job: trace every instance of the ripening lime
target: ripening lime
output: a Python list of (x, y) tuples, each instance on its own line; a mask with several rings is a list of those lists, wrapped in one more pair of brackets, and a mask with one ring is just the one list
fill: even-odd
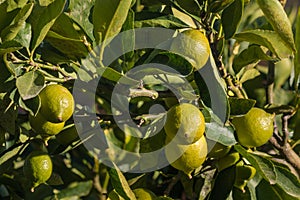
[(235, 170), (236, 170), (235, 180), (234, 185), (236, 187), (242, 191), (244, 191), (245, 186), (247, 185), (248, 181), (254, 177), (256, 173), (256, 169), (253, 166), (249, 165), (237, 165)]
[(51, 122), (57, 123), (59, 122), (63, 122), (67, 120), (72, 116), (74, 109), (74, 100), (72, 95), (67, 88), (57, 84), (53, 84), (46, 86), (39, 94), (41, 101), (40, 113), (44, 116), (45, 119)]
[[(166, 138), (166, 144), (170, 144), (166, 146), (165, 151), (166, 157), (167, 159), (173, 167), (181, 171), (182, 171), (189, 176), (191, 176), (192, 171), (200, 167), (204, 162), (206, 158), (207, 154), (207, 145), (206, 140), (204, 136), (202, 136), (199, 140), (193, 143), (188, 145), (184, 145), (176, 143), (170, 143), (168, 142), (172, 140), (168, 138)], [(182, 154), (181, 155), (178, 159), (174, 161), (178, 154)]]
[(167, 113), (167, 117), (166, 122), (164, 128), (167, 136), (170, 138), (177, 136), (180, 141), (177, 141), (183, 144), (189, 144), (195, 142), (200, 139), (203, 135), (205, 130), (205, 120), (203, 115), (199, 108), (191, 104), (187, 103), (181, 103), (183, 104), (178, 104), (169, 109)]
[(185, 31), (184, 31), (176, 37), (173, 41), (171, 45), (171, 51), (176, 53), (182, 56), (193, 65), (193, 67), (197, 70), (201, 69), (206, 63), (209, 57), (210, 53), (210, 46), (208, 40), (204, 34), (199, 30), (187, 30)]
[(145, 188), (136, 188), (138, 189), (134, 189), (133, 192), (135, 195), (137, 200), (155, 200), (157, 198), (155, 194), (150, 190)]
[(41, 184), (46, 182), (50, 177), (52, 173), (52, 163), (51, 159), (47, 153), (40, 151), (34, 151), (29, 154), (25, 160), (23, 170), (25, 177), (29, 179), (32, 188), (30, 189), (33, 191), (35, 187), (39, 186)]
[(240, 144), (244, 146), (249, 148), (262, 146), (264, 144), (272, 137), (274, 127), (273, 124), (274, 114), (270, 114), (259, 108), (251, 108), (249, 112), (245, 115), (240, 117), (237, 117), (233, 118), (232, 122), (235, 127), (238, 140)]

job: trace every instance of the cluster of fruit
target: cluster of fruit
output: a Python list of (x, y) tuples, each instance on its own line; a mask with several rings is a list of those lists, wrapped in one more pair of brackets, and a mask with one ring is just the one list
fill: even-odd
[[(60, 85), (56, 84), (52, 84), (47, 86), (40, 92), (38, 96), (40, 100), (40, 106), (39, 110), (35, 116), (31, 115), (29, 117), (29, 121), (32, 128), (36, 133), (39, 136), (43, 139), (46, 145), (49, 138), (60, 133), (63, 129), (67, 120), (72, 116), (74, 109), (74, 100), (72, 94), (64, 87)], [(34, 150), (26, 157), (23, 169), (24, 173), (26, 177), (30, 182), (31, 191), (42, 183), (45, 183), (50, 177), (52, 173), (52, 162), (50, 157), (46, 151), (46, 148), (38, 148), (38, 150)]]

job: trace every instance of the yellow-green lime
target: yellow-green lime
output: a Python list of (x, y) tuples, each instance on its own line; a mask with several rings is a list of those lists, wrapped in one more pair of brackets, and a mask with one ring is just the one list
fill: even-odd
[(259, 108), (251, 108), (249, 112), (246, 115), (238, 117), (233, 118), (232, 122), (235, 127), (238, 140), (240, 144), (244, 146), (249, 148), (262, 146), (264, 144), (272, 137), (274, 126), (273, 127), (274, 114), (270, 114)]
[(236, 164), (239, 161), (240, 157), (240, 156), (238, 152), (235, 152), (231, 153), (227, 155), (226, 156), (221, 158), (217, 161), (216, 166), (219, 171), (221, 171)]
[(57, 123), (59, 122), (63, 122), (67, 120), (72, 116), (74, 109), (74, 100), (72, 95), (67, 88), (57, 84), (53, 84), (46, 86), (39, 94), (39, 95), (41, 102), (40, 112), (44, 117), (46, 119), (49, 121)]
[(31, 186), (31, 191), (34, 191), (34, 188), (47, 181), (50, 177), (52, 173), (52, 163), (51, 159), (47, 153), (40, 151), (34, 151), (29, 154), (25, 160), (24, 166), (23, 169), (24, 175), (29, 179)]
[(178, 104), (169, 109), (167, 113), (167, 117), (166, 122), (164, 128), (167, 136), (171, 138), (175, 137), (175, 136), (179, 139), (178, 143), (179, 142), (183, 144), (189, 144), (195, 142), (200, 139), (203, 135), (205, 130), (205, 120), (203, 115), (199, 108), (193, 105), (194, 104), (185, 103), (181, 103), (183, 104)]
[(234, 185), (236, 187), (242, 191), (244, 192), (244, 189), (248, 182), (248, 181), (254, 177), (256, 173), (256, 169), (253, 166), (249, 165), (237, 165), (235, 170), (236, 170), (235, 180)]
[[(206, 141), (205, 136), (202, 136), (199, 140), (193, 143), (188, 145), (184, 145), (176, 143), (176, 140), (173, 144), (173, 140), (170, 144), (169, 142), (172, 140), (167, 137), (166, 140), (166, 144), (165, 152), (167, 160), (170, 162), (173, 167), (185, 173), (186, 174), (190, 177), (192, 172), (203, 164), (206, 158), (207, 154), (207, 145)], [(181, 155), (177, 160), (176, 158), (178, 154), (182, 154)], [(175, 161), (173, 160), (176, 159)]]
[(182, 56), (193, 65), (196, 70), (198, 70), (202, 68), (206, 63), (209, 57), (210, 51), (210, 46), (208, 41), (206, 37), (203, 33), (203, 32), (199, 30), (195, 30), (191, 29), (192, 30), (187, 30), (182, 32), (182, 34), (179, 34), (173, 41), (171, 45), (171, 51), (176, 53)]
[(208, 157), (218, 159), (223, 157), (228, 154), (231, 148), (231, 146), (226, 146), (218, 142), (217, 142), (207, 139), (208, 148), (209, 152), (208, 153)]

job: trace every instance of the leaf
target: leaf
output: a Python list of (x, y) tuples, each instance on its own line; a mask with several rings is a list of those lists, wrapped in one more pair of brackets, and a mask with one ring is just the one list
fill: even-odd
[(290, 196), (300, 199), (300, 183), (298, 178), (293, 174), (288, 169), (276, 166), (275, 170), (277, 175), (277, 180), (276, 185), (281, 188), (284, 192)]
[(213, 58), (210, 54), (210, 58), (203, 68), (194, 73), (194, 79), (198, 87), (201, 99), (207, 107), (211, 108), (215, 115), (217, 115), (222, 122), (224, 122), (228, 119), (229, 115), (229, 104), (225, 88), (226, 84), (225, 84), (223, 79), (220, 76), (217, 67)]
[(107, 40), (108, 39), (113, 37), (117, 35), (120, 31), (124, 22), (125, 22), (127, 15), (131, 5), (131, 0), (121, 0), (123, 1), (115, 0), (99, 0), (95, 2), (93, 13), (94, 34), (96, 39), (96, 43), (98, 44)]
[(64, 8), (65, 2), (65, 0), (55, 0), (50, 4), (46, 6), (35, 5), (32, 13), (29, 18), (29, 21), (32, 27), (32, 32), (33, 32), (32, 36), (31, 47), (32, 52), (37, 48), (44, 39), (47, 33), (51, 27), (54, 23), (56, 19), (62, 12)]
[(7, 11), (10, 12), (18, 8), (22, 8), (27, 2), (29, 0), (7, 0), (8, 8), (7, 6)]
[(271, 184), (275, 184), (277, 181), (277, 175), (276, 173), (274, 164), (268, 159), (262, 156), (256, 155), (252, 153), (246, 151), (243, 147), (239, 145), (235, 145), (234, 147), (236, 151), (237, 151), (251, 163), (255, 168), (260, 175)]
[(230, 115), (233, 116), (240, 115), (244, 115), (255, 105), (256, 101), (251, 99), (245, 99), (233, 97), (231, 97), (229, 98), (230, 108)]
[(215, 0), (213, 1), (209, 1), (209, 11), (215, 13), (217, 13), (221, 11), (226, 8), (236, 0)]
[(236, 144), (237, 142), (234, 136), (234, 131), (232, 127), (221, 126), (221, 125), (215, 122), (209, 122), (211, 123), (206, 123), (206, 137), (211, 140), (218, 142), (224, 145), (229, 146)]
[(13, 101), (11, 100), (9, 96), (10, 94), (7, 93), (3, 98), (1, 96), (0, 101), (0, 126), (5, 129), (4, 130), (13, 135), (15, 134), (16, 122), (15, 122), (17, 118), (17, 108)]
[(243, 50), (240, 54), (234, 57), (233, 64), (233, 68), (236, 73), (237, 73), (243, 68), (241, 67), (247, 66), (247, 65), (256, 63), (261, 60), (271, 60), (272, 58), (265, 53), (260, 46), (256, 45), (250, 45), (247, 49)]
[(23, 100), (26, 100), (34, 97), (38, 95), (39, 92), (43, 89), (45, 82), (45, 77), (40, 73), (36, 71), (31, 71), (26, 73), (22, 76), (18, 77), (16, 81), (16, 85), (21, 96)]
[(296, 200), (300, 198), (296, 198), (287, 194), (280, 188), (276, 185), (270, 185), (267, 181), (263, 180), (262, 179), (256, 188), (256, 195), (257, 199), (271, 199), (288, 200)]
[(27, 111), (32, 115), (35, 116), (37, 113), (41, 105), (40, 99), (39, 96), (36, 96), (32, 98), (27, 100), (22, 100), (22, 98), (19, 99), (19, 104), (21, 108)]
[(54, 195), (50, 197), (44, 198), (49, 200), (52, 199), (70, 199), (87, 196), (90, 192), (93, 186), (93, 181), (89, 180), (90, 181), (80, 182), (75, 182), (71, 183), (68, 187), (59, 191), (59, 193)]
[(173, 15), (163, 15), (160, 13), (147, 12), (143, 12), (141, 13), (137, 13), (137, 17), (135, 22), (135, 26), (136, 28), (147, 27), (155, 27), (174, 28), (186, 28), (189, 26), (188, 25)]
[(296, 52), (296, 50), (292, 28), (290, 21), (283, 7), (279, 1), (277, 0), (257, 0), (257, 2), (259, 6), (263, 12), (265, 16), (274, 29), (278, 34), (282, 40), (285, 45), (291, 50), (295, 52)]
[(227, 198), (230, 194), (231, 190), (232, 190), (235, 178), (235, 166), (234, 166), (227, 168), (218, 173), (217, 177), (215, 178), (213, 187), (208, 199), (209, 200), (214, 200), (227, 199)]
[(15, 41), (19, 43), (24, 47), (28, 49), (29, 49), (30, 45), (31, 37), (32, 36), (31, 33), (32, 33), (31, 26), (29, 23), (23, 23), (21, 27), (21, 29), (18, 33), (14, 39), (14, 41)]
[(252, 200), (250, 192), (248, 187), (247, 186), (244, 188), (245, 190), (244, 192), (239, 189), (235, 187), (233, 187), (232, 193), (233, 199), (237, 199), (238, 200), (242, 199), (243, 200)]
[(7, 41), (1, 44), (0, 45), (0, 55), (4, 55), (3, 54), (12, 52), (16, 51), (20, 49), (22, 49), (22, 44), (18, 43), (20, 42), (14, 41)]
[(7, 10), (8, 6), (8, 2), (6, 1), (2, 2), (4, 3), (0, 3), (0, 30), (3, 30), (5, 27), (9, 26), (13, 19), (16, 15), (18, 12), (18, 10), (16, 10), (9, 12)]
[(50, 30), (49, 30), (45, 39), (48, 42), (54, 47), (61, 52), (70, 58), (75, 60), (86, 57), (88, 53), (87, 47), (84, 44), (84, 42), (81, 35), (75, 30), (72, 20), (67, 15), (63, 13), (58, 17), (53, 25)]
[(111, 168), (109, 171), (109, 173), (113, 187), (119, 195), (123, 197), (124, 199), (129, 200), (136, 200), (136, 198), (134, 194), (130, 188), (126, 179), (120, 170), (119, 170), (115, 164), (114, 163), (114, 168)]
[[(1, 153), (0, 160), (0, 173), (3, 174), (4, 174), (5, 170), (6, 172), (9, 166), (10, 168), (11, 166), (16, 159), (17, 156), (21, 149), (24, 148), (24, 145), (20, 144), (18, 144), (4, 153)], [(28, 145), (27, 143), (26, 146)]]
[(222, 13), (221, 20), (224, 31), (225, 37), (225, 39), (229, 39), (230, 38), (234, 35), (237, 30), (243, 14), (244, 6), (244, 0), (236, 0), (232, 3), (226, 8), (224, 10)]
[(294, 85), (297, 91), (298, 87), (298, 86), (300, 71), (300, 6), (298, 9), (298, 13), (296, 21), (296, 26), (295, 41), (297, 52), (295, 55), (294, 64), (295, 77), (294, 80)]
[(94, 40), (93, 31), (93, 25), (90, 20), (90, 16), (93, 5), (94, 7), (95, 0), (71, 0), (73, 1), (69, 1), (69, 12), (67, 13), (70, 17), (73, 20), (80, 26), (92, 41)]
[(283, 40), (282, 39), (276, 32), (267, 30), (255, 29), (256, 30), (251, 30), (242, 32), (235, 35), (234, 38), (235, 39), (242, 41), (247, 41), (251, 43), (261, 45), (266, 47), (280, 59), (288, 57), (292, 55), (292, 51), (285, 45)]
[(250, 69), (245, 70), (245, 71), (241, 77), (239, 81), (241, 84), (249, 80), (256, 78), (256, 77), (260, 76), (261, 73), (256, 69), (254, 68)]
[(28, 18), (32, 11), (33, 7), (34, 4), (32, 3), (25, 5), (18, 13), (15, 17), (12, 23), (13, 24), (11, 24), (1, 31), (1, 37), (3, 42), (6, 41), (14, 39), (20, 30), (24, 27), (26, 19)]

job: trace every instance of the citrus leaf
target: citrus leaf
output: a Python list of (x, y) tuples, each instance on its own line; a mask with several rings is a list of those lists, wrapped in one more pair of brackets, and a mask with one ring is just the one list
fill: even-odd
[(210, 194), (208, 200), (214, 200), (227, 199), (227, 198), (230, 194), (231, 190), (232, 190), (235, 178), (235, 166), (233, 166), (228, 168), (227, 168), (218, 173), (218, 174), (215, 180), (214, 181), (214, 185)]
[[(10, 149), (4, 153), (2, 154), (1, 152), (0, 161), (0, 173), (3, 174), (9, 168), (7, 167), (11, 167), (11, 166), (16, 159), (17, 156), (21, 149), (25, 147), (23, 146), (25, 145), (19, 144), (14, 147), (15, 148)], [(28, 145), (27, 143), (26, 146)]]
[(19, 1), (11, 0), (7, 0), (8, 8), (7, 6), (7, 11), (10, 12), (16, 9), (21, 8), (26, 4), (28, 0), (17, 0)]
[(259, 6), (263, 12), (265, 16), (274, 29), (278, 34), (281, 38), (285, 45), (291, 50), (295, 52), (296, 52), (296, 50), (292, 28), (290, 21), (283, 7), (279, 1), (277, 0), (257, 0), (257, 2)]
[(239, 145), (235, 145), (235, 150), (237, 151), (251, 163), (256, 169), (259, 174), (266, 180), (271, 184), (275, 184), (277, 180), (277, 175), (276, 173), (274, 164), (268, 159), (263, 157), (263, 156), (256, 155), (252, 153), (247, 152), (243, 147)]
[(94, 5), (95, 0), (71, 0), (73, 1), (68, 1), (70, 2), (69, 7), (69, 12), (67, 13), (70, 17), (73, 20), (81, 27), (90, 39), (90, 40), (94, 40), (93, 31), (93, 24), (89, 21), (91, 10)]
[(98, 43), (105, 41), (109, 38), (113, 37), (120, 32), (122, 26), (126, 19), (128, 11), (129, 11), (131, 4), (131, 0), (121, 0), (123, 1), (115, 0), (99, 0), (95, 2), (95, 4), (93, 14), (94, 34), (96, 39), (96, 43), (100, 44)]
[(244, 192), (239, 189), (235, 187), (233, 187), (232, 194), (233, 199), (238, 199), (236, 200), (240, 199), (247, 200), (252, 200), (251, 195), (251, 194), (248, 187), (247, 186), (244, 188), (245, 190)]
[(295, 73), (294, 84), (295, 88), (298, 89), (298, 84), (300, 72), (300, 6), (298, 9), (298, 13), (296, 21), (296, 28), (295, 41), (297, 52), (295, 56), (294, 63), (294, 69)]
[(135, 26), (136, 28), (147, 27), (155, 27), (174, 28), (187, 28), (188, 26), (188, 25), (176, 17), (172, 15), (162, 15), (159, 13), (160, 14), (149, 12), (143, 12), (138, 15), (137, 14), (137, 18), (135, 22)]
[(239, 81), (241, 84), (249, 80), (253, 79), (258, 76), (260, 76), (261, 73), (256, 69), (254, 68), (250, 69), (245, 70), (245, 71), (242, 75)]
[(54, 23), (56, 19), (62, 12), (64, 8), (65, 2), (65, 0), (55, 0), (50, 4), (46, 6), (35, 5), (33, 9), (33, 11), (29, 18), (29, 21), (32, 27), (33, 34), (32, 36), (31, 47), (32, 51), (34, 51), (44, 39), (47, 33), (51, 27)]
[(114, 168), (111, 168), (109, 171), (109, 173), (113, 187), (119, 195), (123, 197), (124, 199), (129, 200), (136, 200), (136, 198), (134, 194), (130, 188), (128, 183), (126, 179), (122, 173), (117, 167), (114, 163)]
[(26, 73), (22, 76), (18, 77), (16, 81), (16, 85), (21, 96), (23, 100), (26, 100), (34, 97), (37, 96), (44, 86), (45, 82), (45, 80), (44, 76), (40, 73), (36, 71), (31, 71), (27, 73)]
[(242, 51), (239, 55), (235, 56), (234, 60), (233, 61), (233, 68), (236, 73), (237, 73), (243, 68), (241, 67), (247, 66), (247, 65), (256, 63), (261, 60), (271, 60), (272, 58), (265, 54), (265, 53), (261, 48), (260, 46), (256, 45), (251, 45), (246, 49)]
[(247, 41), (251, 43), (261, 45), (266, 47), (280, 59), (285, 58), (291, 55), (292, 55), (292, 51), (285, 45), (283, 39), (274, 31), (267, 30), (255, 29), (256, 30), (251, 30), (242, 32), (235, 35), (234, 38), (241, 41)]
[(74, 198), (83, 197), (89, 194), (93, 186), (93, 183), (90, 179), (89, 181), (83, 182), (75, 182), (70, 184), (67, 188), (60, 190), (60, 192), (50, 197), (44, 198), (47, 199), (70, 199)]
[(16, 126), (15, 119), (16, 121), (17, 115), (17, 109), (14, 103), (7, 94), (2, 98), (1, 96), (0, 101), (0, 126), (7, 132), (13, 135), (15, 134)]
[(28, 49), (29, 49), (30, 45), (30, 43), (32, 35), (31, 32), (32, 34), (31, 25), (28, 23), (24, 23), (21, 25), (21, 29), (18, 33), (14, 39), (14, 41), (18, 42), (24, 47)]
[(244, 8), (244, 0), (236, 0), (232, 3), (226, 8), (224, 10), (222, 13), (221, 20), (224, 31), (225, 37), (225, 39), (228, 39), (232, 37), (235, 33), (236, 32), (242, 17)]
[(230, 114), (231, 116), (244, 115), (255, 105), (256, 101), (251, 99), (245, 99), (233, 97), (231, 97), (229, 98), (230, 108)]
[(41, 104), (39, 96), (36, 96), (32, 98), (27, 100), (23, 100), (22, 98), (19, 98), (19, 103), (20, 107), (27, 111), (32, 115), (35, 116), (37, 113), (39, 109)]
[(234, 136), (234, 132), (233, 128), (224, 126), (222, 126), (219, 124), (215, 122), (209, 122), (211, 123), (206, 123), (206, 137), (211, 140), (215, 141), (227, 146), (233, 145), (237, 143), (235, 138)]
[(276, 185), (281, 188), (284, 192), (290, 196), (300, 199), (300, 183), (298, 178), (293, 174), (288, 169), (276, 166), (275, 168), (277, 176), (277, 180)]
[(18, 13), (15, 17), (12, 23), (13, 24), (11, 24), (1, 31), (1, 35), (2, 41), (6, 41), (14, 39), (18, 33), (23, 27), (27, 18), (28, 18), (32, 11), (33, 7), (34, 4), (32, 3), (25, 5)]
[(13, 52), (18, 50), (22, 48), (23, 47), (22, 44), (16, 41), (12, 40), (13, 41), (8, 41), (4, 42), (1, 44), (0, 45), (0, 55), (4, 55), (2, 54)]

